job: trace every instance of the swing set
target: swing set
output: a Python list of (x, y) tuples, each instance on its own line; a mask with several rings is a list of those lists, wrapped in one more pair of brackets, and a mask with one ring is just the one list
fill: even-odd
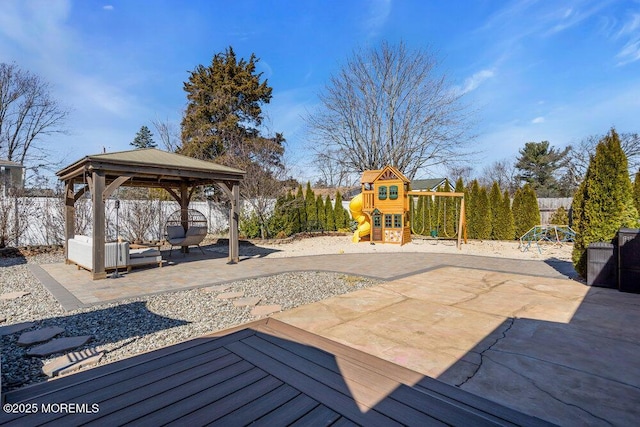
[(447, 203), (441, 199), (438, 199), (437, 213), (439, 218), (442, 212), (443, 223), (442, 230), (445, 237), (450, 238), (457, 238), (457, 242), (456, 246), (460, 248), (463, 238), (466, 245), (467, 241), (467, 229), (465, 217), (465, 208), (464, 193), (460, 192), (424, 191), (410, 191), (406, 194), (410, 197), (411, 225), (411, 233), (423, 235), (428, 222), (430, 236), (434, 237), (438, 237), (438, 228), (432, 228), (431, 214), (425, 209), (423, 209), (422, 226), (422, 230), (419, 231), (414, 228), (415, 220), (415, 204), (413, 198), (426, 197), (434, 198), (449, 197), (460, 198), (459, 203), (456, 203), (455, 210), (459, 212), (458, 224), (456, 229), (454, 221), (454, 234), (450, 236), (447, 232), (447, 223), (448, 219), (447, 210)]

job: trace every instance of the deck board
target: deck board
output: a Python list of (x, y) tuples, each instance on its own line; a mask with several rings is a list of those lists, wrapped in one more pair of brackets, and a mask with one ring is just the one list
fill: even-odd
[(550, 425), (543, 421), (530, 417), (375, 357), (271, 319), (267, 319), (196, 339), (6, 394), (6, 402), (41, 403), (58, 403), (63, 402), (99, 404), (98, 413), (14, 415), (0, 414), (0, 425), (114, 425), (129, 424), (154, 426), (169, 423), (194, 427), (200, 425), (243, 425), (253, 423), (264, 426), (281, 425), (437, 425), (443, 422), (456, 425)]

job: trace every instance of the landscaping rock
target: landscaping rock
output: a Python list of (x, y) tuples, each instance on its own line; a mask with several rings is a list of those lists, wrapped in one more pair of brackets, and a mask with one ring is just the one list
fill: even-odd
[(255, 306), (256, 305), (261, 301), (261, 297), (245, 297), (237, 300), (233, 301), (233, 305), (237, 307), (251, 306)]
[(211, 286), (203, 288), (202, 287), (202, 292), (208, 293), (219, 292), (223, 292), (232, 286), (230, 285), (217, 285), (215, 286)]
[(23, 297), (24, 296), (29, 295), (29, 292), (11, 292), (9, 293), (1, 294), (0, 296), (0, 300), (11, 300)]
[(65, 331), (62, 327), (54, 326), (35, 330), (23, 333), (19, 338), (17, 344), (21, 346), (26, 346), (47, 341), (59, 334)]
[(27, 353), (28, 356), (47, 356), (51, 354), (58, 353), (77, 348), (88, 342), (92, 337), (90, 334), (85, 336), (59, 338), (31, 349)]
[(9, 335), (35, 326), (35, 322), (24, 322), (22, 323), (21, 323), (0, 327), (0, 336)]
[(216, 298), (219, 299), (229, 299), (243, 297), (244, 295), (244, 291), (239, 291), (235, 292), (230, 292), (218, 294)]
[(94, 348), (90, 348), (55, 358), (45, 364), (42, 369), (43, 373), (49, 377), (53, 377), (75, 371), (85, 367), (94, 365), (98, 363), (105, 353), (103, 352), (99, 352)]

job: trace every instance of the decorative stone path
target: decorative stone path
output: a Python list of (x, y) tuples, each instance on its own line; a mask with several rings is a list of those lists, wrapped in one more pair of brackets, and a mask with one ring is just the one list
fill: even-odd
[(219, 292), (223, 292), (228, 289), (231, 285), (218, 285), (214, 286), (211, 286), (203, 288), (202, 287), (202, 292), (207, 293)]
[(0, 336), (9, 335), (35, 326), (35, 322), (24, 322), (22, 323), (21, 323), (0, 327)]
[(62, 338), (52, 340), (44, 344), (34, 347), (27, 352), (27, 356), (48, 356), (48, 355), (74, 349), (88, 342), (92, 337), (91, 335)]
[(251, 315), (255, 317), (261, 317), (266, 316), (273, 313), (278, 312), (282, 310), (282, 307), (279, 305), (264, 305), (262, 306), (258, 306), (254, 307), (251, 311)]
[(17, 344), (21, 346), (26, 346), (47, 341), (66, 330), (57, 326), (53, 326), (35, 330), (23, 333), (19, 338)]
[(96, 365), (105, 353), (106, 352), (99, 352), (94, 348), (90, 348), (55, 358), (44, 365), (42, 369), (44, 374), (50, 377), (61, 375), (75, 371), (85, 367)]
[(15, 291), (17, 292), (13, 292), (2, 294), (0, 296), (0, 300), (11, 300), (23, 297), (30, 294), (31, 293), (27, 292)]
[(232, 292), (222, 293), (216, 296), (217, 299), (228, 299), (239, 298), (244, 296), (244, 291), (239, 291), (235, 292)]
[(258, 297), (243, 297), (245, 298), (240, 298), (234, 301), (233, 300), (233, 305), (237, 307), (254, 306), (258, 304), (262, 298)]

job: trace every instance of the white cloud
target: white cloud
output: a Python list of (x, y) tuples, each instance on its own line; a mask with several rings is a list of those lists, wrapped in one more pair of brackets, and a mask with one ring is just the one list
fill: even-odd
[(530, 122), (533, 124), (538, 124), (543, 123), (545, 122), (545, 118), (541, 116), (535, 118)]
[(626, 38), (628, 40), (615, 57), (619, 59), (618, 66), (625, 65), (640, 60), (640, 14), (636, 13), (630, 15), (630, 17), (614, 37), (614, 39)]
[(112, 5), (105, 5), (104, 7), (103, 5), (103, 10), (111, 11), (114, 10), (114, 6)]
[(495, 76), (495, 72), (489, 69), (485, 69), (480, 71), (473, 74), (472, 76), (465, 79), (463, 86), (459, 89), (459, 93), (464, 94), (472, 91), (476, 89), (485, 81)]

